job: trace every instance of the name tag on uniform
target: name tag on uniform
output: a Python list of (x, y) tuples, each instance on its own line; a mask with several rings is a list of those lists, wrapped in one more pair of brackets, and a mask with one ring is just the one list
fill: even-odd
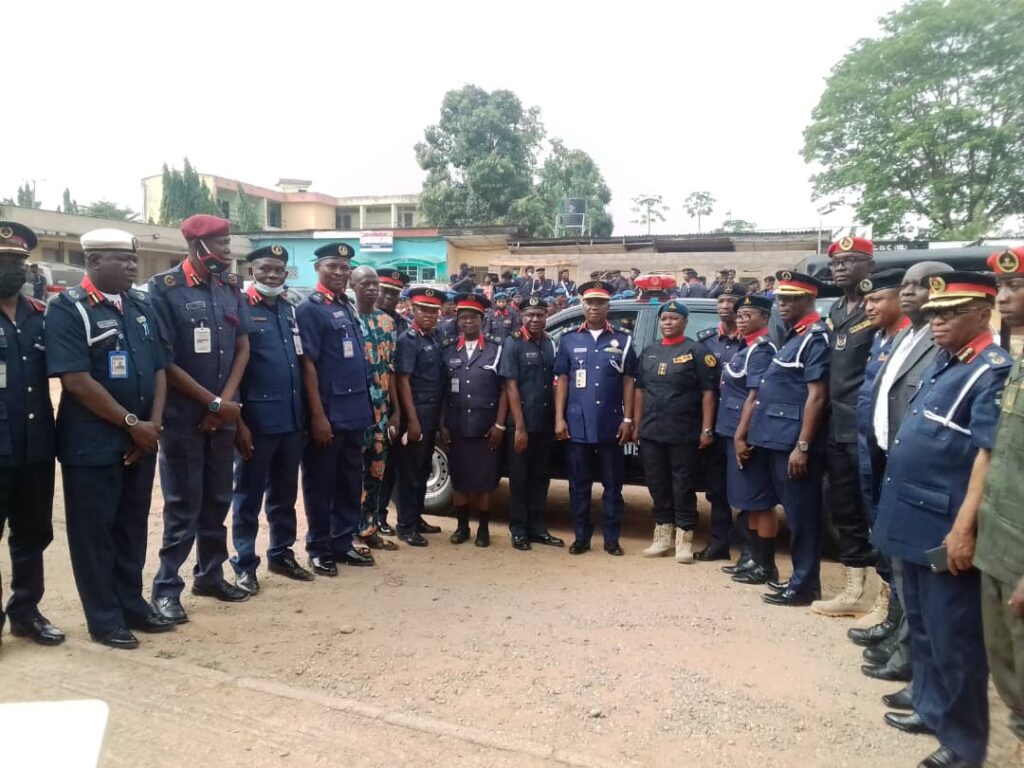
[(301, 339), (301, 337), (297, 329), (293, 329), (293, 341), (295, 350), (297, 355), (303, 355), (303, 349)]
[(354, 357), (354, 345), (352, 339), (343, 339), (342, 344), (342, 348), (343, 358), (349, 359)]
[(453, 394), (458, 394), (460, 391), (460, 381), (457, 375), (450, 380), (450, 392)]
[(194, 353), (199, 354), (208, 354), (212, 352), (212, 336), (211, 329), (206, 327), (196, 327), (193, 334), (194, 348)]
[(680, 364), (688, 362), (693, 360), (693, 355), (689, 353), (687, 354), (681, 355), (673, 358), (672, 361), (673, 363)]
[(128, 378), (128, 357), (126, 352), (120, 351), (110, 351), (108, 354), (108, 378), (114, 380)]
[(258, 315), (254, 315), (251, 320), (256, 323), (269, 322), (270, 318), (263, 316)]
[(575, 388), (582, 389), (586, 388), (586, 383), (587, 379), (586, 375), (587, 371), (584, 369), (577, 369), (575, 372)]
[(206, 307), (205, 301), (201, 300), (200, 301), (188, 302), (185, 306), (185, 310), (201, 309)]
[(0, 362), (0, 389), (7, 389), (7, 377), (6, 362)]
[(108, 319), (106, 320), (101, 320), (97, 322), (97, 327), (103, 329), (110, 328), (118, 326), (118, 321), (115, 319)]
[(535, 358), (539, 356), (539, 353), (534, 351), (535, 352), (527, 352), (526, 351), (525, 356), (527, 359), (531, 359)]
[(585, 353), (589, 350), (586, 348), (574, 348), (573, 351), (575, 353)]

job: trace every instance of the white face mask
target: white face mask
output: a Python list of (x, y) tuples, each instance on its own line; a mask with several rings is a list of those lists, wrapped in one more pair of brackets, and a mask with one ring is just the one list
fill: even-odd
[(268, 297), (276, 297), (283, 293), (285, 289), (284, 285), (273, 287), (263, 284), (257, 281), (254, 281), (254, 286), (261, 295)]

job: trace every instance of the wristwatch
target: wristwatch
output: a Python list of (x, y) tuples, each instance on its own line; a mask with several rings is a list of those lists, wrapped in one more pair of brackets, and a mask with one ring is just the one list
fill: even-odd
[(710, 428), (706, 429), (702, 429), (701, 436), (708, 437), (713, 437), (714, 435), (714, 430)]
[(798, 441), (796, 445), (797, 449), (802, 452), (805, 453), (809, 451), (809, 443), (805, 441)]
[(130, 428), (135, 426), (139, 423), (139, 419), (136, 414), (131, 413), (127, 413), (123, 420), (125, 425)]
[(215, 413), (219, 411), (222, 403), (222, 398), (218, 396), (212, 401), (207, 406), (209, 411)]

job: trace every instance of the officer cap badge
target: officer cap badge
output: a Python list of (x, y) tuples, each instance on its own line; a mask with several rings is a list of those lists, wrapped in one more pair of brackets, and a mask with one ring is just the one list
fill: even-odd
[(351, 251), (350, 247), (346, 244), (339, 244), (337, 249), (338, 255), (347, 258), (351, 257)]
[(871, 292), (873, 288), (873, 283), (869, 278), (865, 278), (859, 282), (859, 289), (863, 294), (867, 294)]
[(932, 276), (929, 282), (929, 286), (931, 291), (938, 293), (945, 291), (946, 285), (945, 280), (939, 276)]
[(432, 288), (427, 288), (424, 292), (423, 296), (431, 297), (435, 296), (435, 292)]
[(843, 251), (850, 251), (854, 246), (854, 242), (853, 238), (848, 236), (843, 238), (839, 241), (839, 248)]
[(710, 354), (705, 355), (704, 360), (705, 363), (708, 368), (713, 368), (717, 366), (718, 360), (714, 355), (709, 353)]
[(779, 279), (787, 281), (792, 280), (792, 272), (788, 271), (782, 271), (779, 275)]
[(0, 227), (0, 239), (10, 239), (13, 235), (13, 229), (8, 226)]
[(275, 256), (281, 256), (284, 252), (282, 246), (275, 244), (270, 247), (271, 253)]
[(1004, 358), (1000, 354), (992, 352), (988, 357), (989, 362), (996, 365), (1000, 365), (1008, 361)]

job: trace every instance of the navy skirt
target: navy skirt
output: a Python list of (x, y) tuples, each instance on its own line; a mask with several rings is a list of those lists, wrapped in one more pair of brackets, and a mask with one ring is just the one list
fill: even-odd
[(771, 471), (770, 449), (755, 447), (750, 458), (745, 462), (742, 471), (737, 465), (733, 448), (730, 440), (727, 459), (727, 492), (729, 504), (738, 510), (757, 511), (772, 509), (780, 502), (775, 491)]
[(499, 480), (500, 449), (492, 452), (485, 437), (466, 438), (451, 434), (448, 453), (449, 466), (454, 490), (467, 494), (491, 492), (497, 487)]

